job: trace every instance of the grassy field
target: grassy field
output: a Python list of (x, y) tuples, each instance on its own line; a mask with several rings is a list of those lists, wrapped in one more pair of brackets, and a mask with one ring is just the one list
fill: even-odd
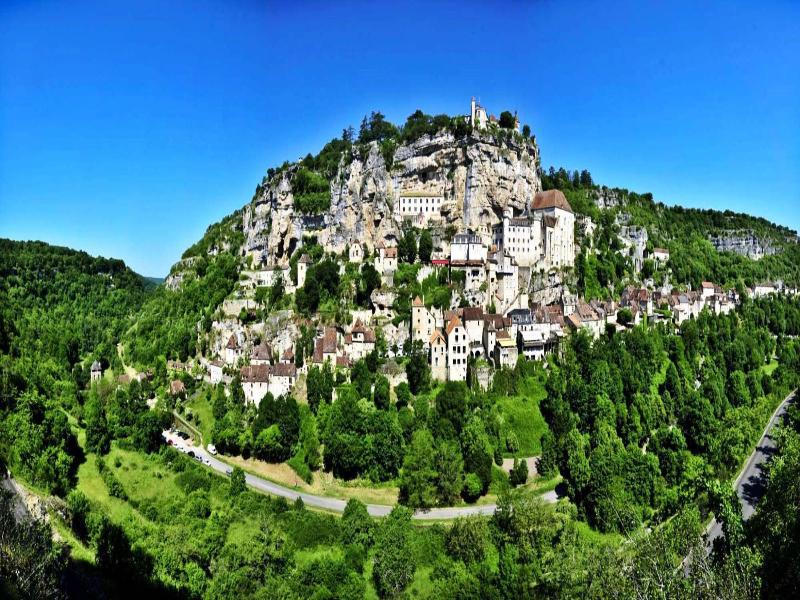
[(207, 394), (204, 389), (197, 396), (186, 401), (185, 406), (188, 411), (183, 412), (184, 418), (186, 418), (187, 412), (190, 411), (192, 418), (188, 422), (198, 429), (202, 434), (204, 443), (208, 443), (211, 438), (211, 434), (214, 423), (214, 419), (211, 405)]
[(522, 380), (518, 395), (500, 398), (498, 404), (511, 432), (515, 434), (519, 444), (519, 451), (513, 454), (508, 452), (503, 455), (508, 457), (517, 456), (533, 456), (541, 454), (541, 438), (548, 427), (539, 409), (539, 402), (547, 396), (542, 381), (537, 378), (529, 377)]

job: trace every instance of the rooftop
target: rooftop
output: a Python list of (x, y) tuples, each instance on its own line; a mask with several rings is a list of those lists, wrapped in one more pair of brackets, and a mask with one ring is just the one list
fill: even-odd
[(533, 210), (539, 210), (553, 208), (558, 208), (569, 212), (573, 212), (563, 192), (554, 189), (536, 193), (533, 202)]

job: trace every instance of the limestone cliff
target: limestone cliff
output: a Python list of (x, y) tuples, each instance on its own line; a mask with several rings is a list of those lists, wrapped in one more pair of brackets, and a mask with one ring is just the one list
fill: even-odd
[(331, 202), (329, 210), (321, 215), (302, 215), (295, 210), (291, 182), (299, 166), (294, 165), (273, 176), (243, 212), (244, 245), (243, 252), (252, 254), (266, 265), (284, 265), (293, 251), (301, 245), (305, 233), (314, 234), (328, 251), (341, 252), (351, 243), (364, 243), (371, 250), (381, 241), (399, 237), (400, 222), (393, 217), (394, 204), (400, 193), (427, 193), (444, 197), (442, 226), (482, 228), (497, 223), (506, 204), (522, 211), (542, 185), (538, 175), (539, 151), (534, 140), (524, 138), (518, 134), (499, 130), (472, 131), (459, 139), (446, 130), (432, 136), (426, 135), (411, 143), (396, 148), (388, 164), (376, 142), (344, 155), (330, 184)]

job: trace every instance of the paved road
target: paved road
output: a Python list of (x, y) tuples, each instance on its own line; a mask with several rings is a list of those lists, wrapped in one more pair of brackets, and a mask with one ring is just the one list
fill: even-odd
[[(742, 508), (742, 513), (744, 520), (748, 520), (754, 512), (757, 503), (764, 494), (767, 482), (763, 468), (776, 451), (776, 444), (772, 437), (773, 429), (784, 417), (790, 403), (794, 402), (797, 390), (787, 396), (774, 412), (763, 433), (755, 449), (735, 482), (735, 486)], [(722, 535), (722, 525), (715, 519), (707, 527), (707, 548), (709, 552), (713, 545), (713, 541)]]
[[(288, 488), (251, 474), (245, 473), (246, 482), (250, 487), (265, 493), (286, 498), (293, 501), (300, 497), (307, 506), (340, 513), (344, 511), (347, 501), (342, 499), (315, 495)], [(425, 511), (419, 510), (414, 513), (413, 518), (420, 520), (447, 520), (465, 516), (493, 514), (496, 508), (495, 504), (470, 506), (434, 508)], [(162, 435), (179, 449), (191, 450), (202, 459), (204, 464), (217, 472), (227, 475), (232, 471), (230, 466), (209, 453), (205, 449), (187, 442), (165, 430)], [(371, 516), (379, 517), (388, 515), (393, 507), (389, 505), (366, 504), (368, 512)], [(552, 491), (541, 495), (542, 500), (549, 503), (557, 501), (557, 494)]]

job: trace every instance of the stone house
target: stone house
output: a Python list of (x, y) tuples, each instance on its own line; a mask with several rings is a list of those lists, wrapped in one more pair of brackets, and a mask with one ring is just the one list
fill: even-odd
[(223, 368), (224, 364), (221, 360), (217, 359), (208, 363), (208, 370), (211, 384), (217, 384), (221, 382), (223, 378)]
[(431, 368), (431, 374), (432, 378), (439, 381), (443, 381), (447, 380), (448, 368), (447, 353), (448, 355), (448, 345), (441, 330), (435, 329), (429, 340), (429, 361)]
[(99, 381), (102, 377), (103, 370), (100, 362), (96, 360), (92, 363), (90, 370), (90, 381), (93, 382)]
[(467, 374), (467, 368), (469, 349), (469, 340), (466, 329), (458, 316), (454, 316), (448, 323), (445, 329), (445, 333), (447, 341), (448, 380), (455, 381), (465, 381)]

